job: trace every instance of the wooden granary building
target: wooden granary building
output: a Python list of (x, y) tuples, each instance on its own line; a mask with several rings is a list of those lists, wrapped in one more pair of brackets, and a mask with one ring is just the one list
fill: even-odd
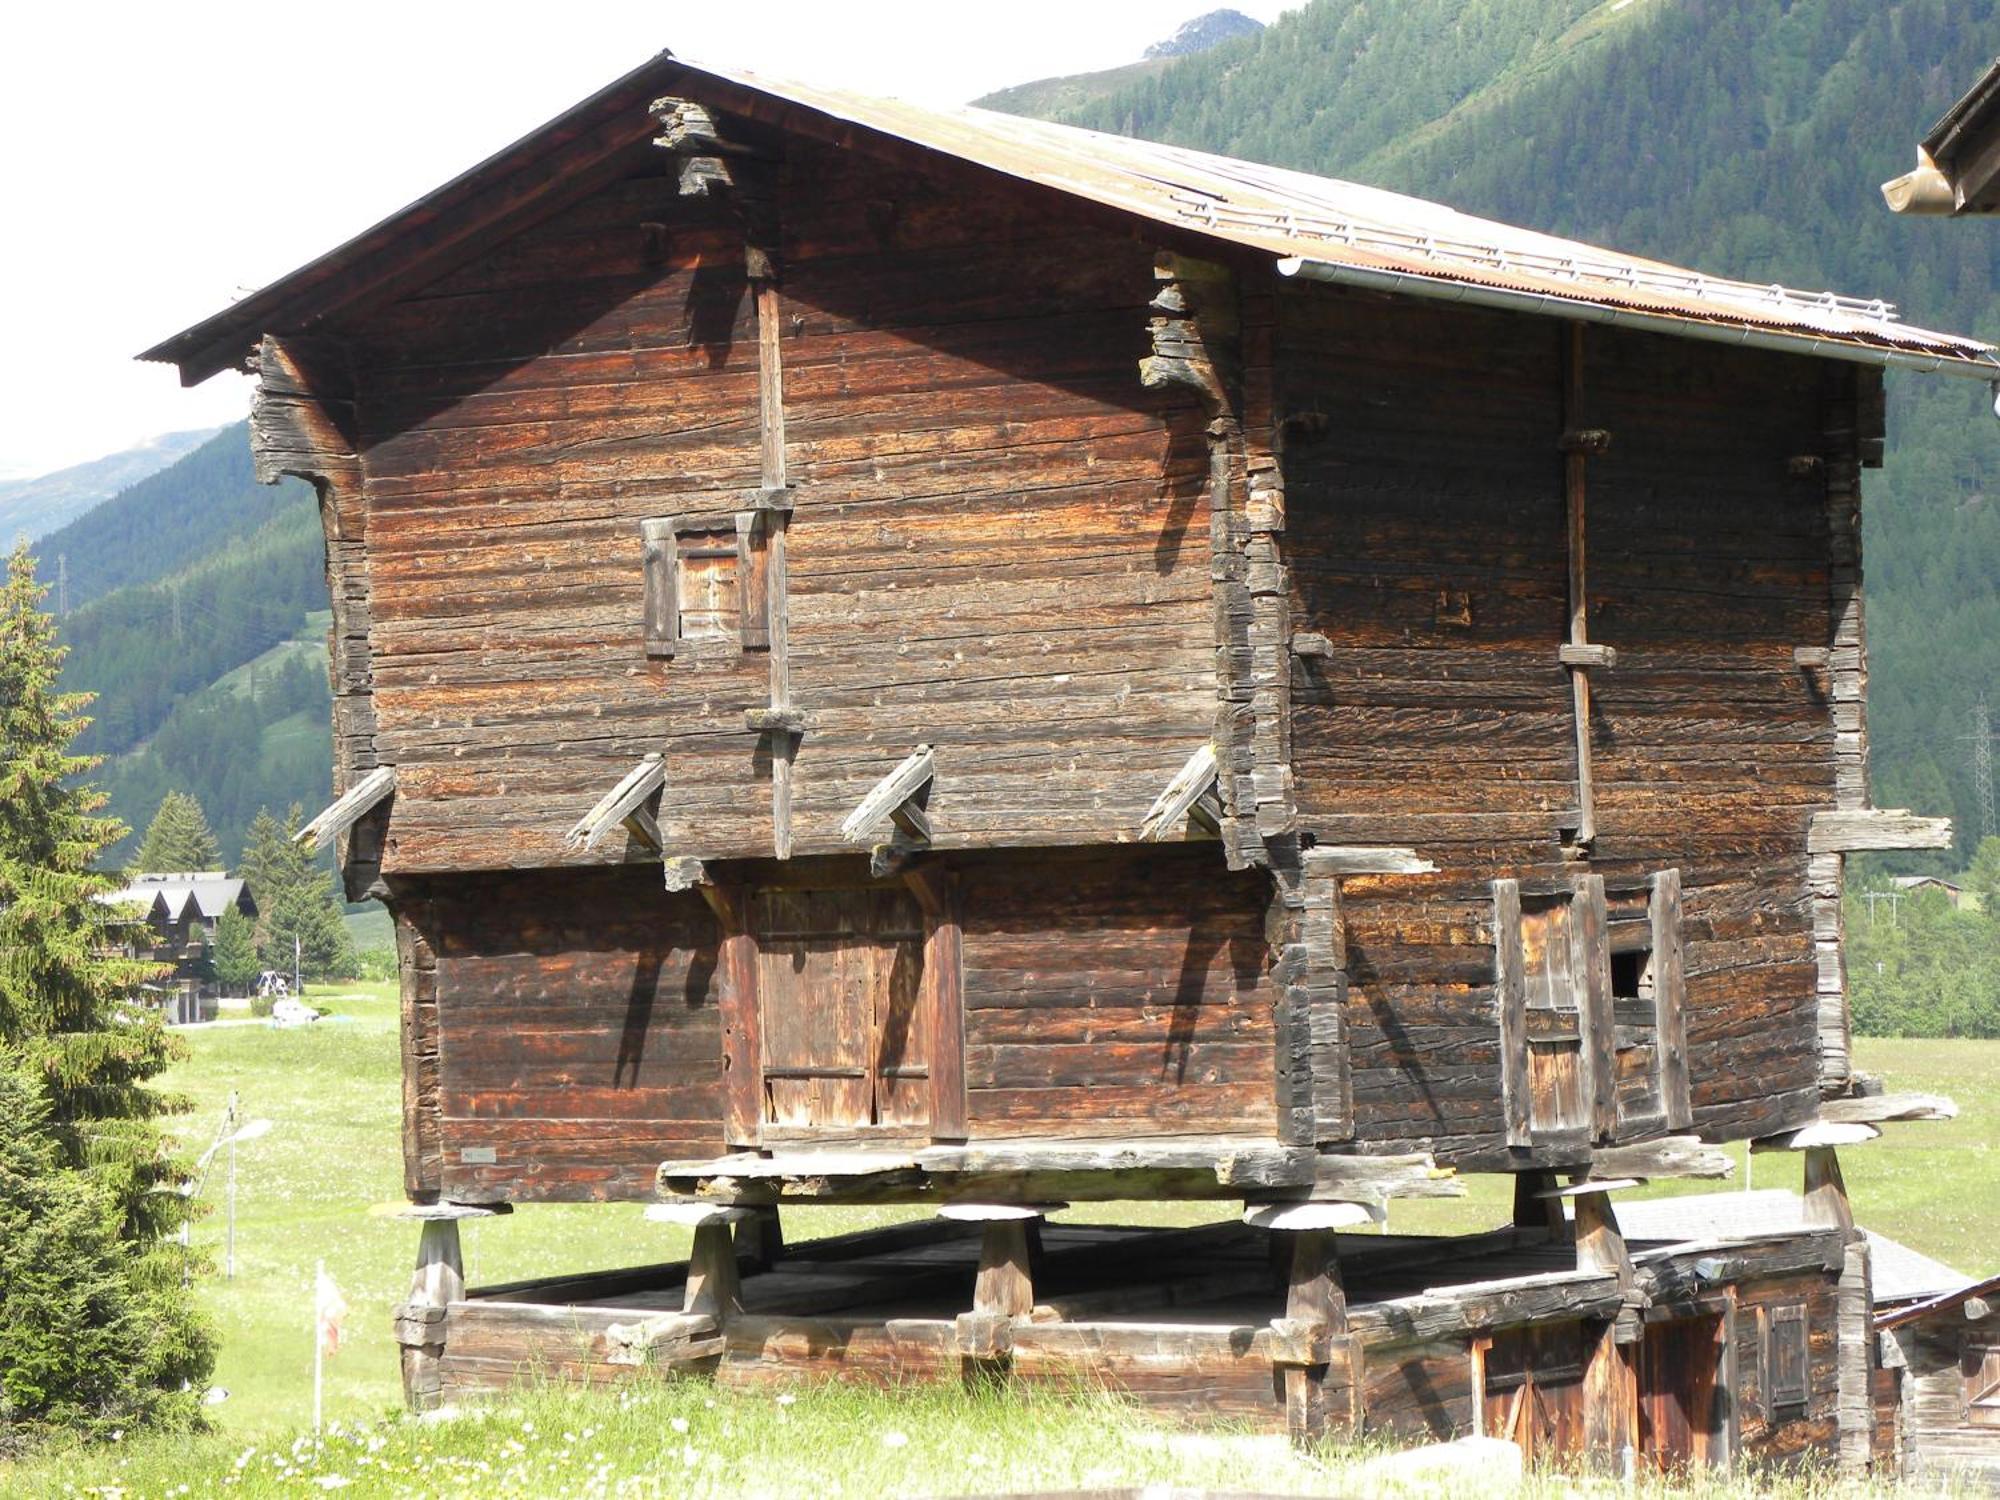
[[(328, 539), (340, 799), (315, 826), (396, 918), (402, 969), (406, 1180), (427, 1248), (399, 1329), (415, 1401), (502, 1384), (518, 1370), (700, 1369), (737, 1385), (805, 1376), (1102, 1378), (1148, 1399), (1316, 1432), (1507, 1433), (1535, 1450), (1683, 1461), (1836, 1447), (1864, 1463), (1868, 1288), (1832, 1149), (1922, 1105), (1851, 1096), (1839, 907), (1844, 852), (1942, 841), (1942, 823), (1868, 807), (1858, 479), (1882, 452), (1882, 367), (2000, 376), (1988, 346), (1907, 327), (1884, 305), (1726, 282), (1311, 176), (970, 110), (943, 113), (688, 65), (664, 54), (403, 212), (150, 352), (192, 380), (254, 369), (258, 465), (317, 485)], [(520, 1203), (633, 1199), (695, 1229), (692, 1262), (467, 1291), (457, 1270), (456, 1220)], [(1717, 1171), (1719, 1141), (1806, 1147), (1812, 1227), (1727, 1243), (1627, 1244), (1611, 1201), (1625, 1178)], [(1395, 1197), (1457, 1193), (1462, 1172), (1515, 1173), (1515, 1223), (1445, 1239), (1359, 1233)], [(1154, 1231), (1044, 1221), (1052, 1203), (1217, 1199), (1219, 1225)], [(785, 1242), (794, 1202), (909, 1204), (911, 1224), (833, 1240)]]

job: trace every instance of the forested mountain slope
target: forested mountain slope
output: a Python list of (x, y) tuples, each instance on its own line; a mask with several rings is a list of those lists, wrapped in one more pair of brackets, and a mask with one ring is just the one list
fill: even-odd
[(51, 532), (129, 486), (175, 462), (215, 436), (217, 428), (165, 434), (116, 453), (38, 476), (0, 480), (0, 537), (10, 546), (16, 537), (24, 535), (32, 541)]
[(257, 807), (323, 803), (331, 784), (331, 742), (324, 648), (326, 593), (320, 526), (311, 490), (295, 480), (267, 488), (252, 477), (246, 425), (236, 424), (178, 463), (106, 502), (40, 544), (41, 576), (49, 581), (59, 546), (69, 560), (71, 612), (59, 622), (59, 638), (70, 650), (62, 671), (64, 688), (95, 693), (91, 725), (78, 740), (77, 749), (109, 757), (95, 778), (111, 794), (111, 812), (143, 830), (168, 790), (188, 791), (200, 801), (228, 859), (233, 861)]
[[(1405, 0), (1316, 0), (1255, 37), (1228, 43), (1123, 88), (1054, 113), (1054, 118), (1301, 168), (1431, 197), (1477, 213), (1741, 278), (1888, 297), (1914, 322), (2000, 338), (2000, 226), (1902, 219), (1886, 212), (1876, 185), (1908, 168), (1918, 136), (1991, 60), (1998, 38), (1995, 0)], [(1971, 706), (1984, 688), (2000, 711), (2000, 433), (1985, 390), (1964, 382), (1892, 374), (1889, 465), (1869, 481), (1865, 542), (1869, 566), (1873, 767), (1877, 802), (1956, 814), (1965, 851), (1981, 833), (1965, 739)]]
[(245, 422), (222, 429), (173, 465), (133, 484), (46, 537), (37, 546), (38, 574), (46, 584), (55, 581), (58, 556), (67, 559), (68, 605), (74, 609), (125, 584), (150, 581), (192, 565), (279, 515), (311, 508), (311, 488), (294, 478), (269, 487), (254, 480)]

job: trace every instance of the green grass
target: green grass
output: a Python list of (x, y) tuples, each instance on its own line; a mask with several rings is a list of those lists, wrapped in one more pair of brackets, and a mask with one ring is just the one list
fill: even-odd
[[(396, 985), (356, 983), (313, 987), (308, 994), (331, 1018), (309, 1028), (213, 1027), (188, 1034), (193, 1056), (164, 1080), (197, 1103), (180, 1128), (195, 1150), (209, 1142), (233, 1089), (246, 1116), (272, 1118), (274, 1129), (237, 1152), (236, 1277), (221, 1276), (225, 1163), (218, 1157), (202, 1195), (214, 1209), (195, 1227), (195, 1245), (214, 1262), (198, 1292), (219, 1333), (217, 1432), (202, 1438), (137, 1444), (0, 1472), (0, 1491), (42, 1494), (85, 1483), (129, 1486), (129, 1493), (300, 1490), (312, 1475), (342, 1474), (355, 1494), (613, 1493), (593, 1480), (600, 1450), (633, 1494), (906, 1494), (1108, 1483), (1247, 1484), (1242, 1455), (1255, 1452), (1255, 1486), (1304, 1493), (1337, 1492), (1339, 1472), (1293, 1460), (1257, 1440), (1206, 1448), (1144, 1415), (1100, 1403), (1078, 1409), (1043, 1399), (966, 1401), (962, 1393), (813, 1393), (789, 1405), (679, 1384), (597, 1399), (548, 1392), (493, 1415), (441, 1426), (382, 1420), (400, 1409), (400, 1383), (388, 1312), (406, 1294), (417, 1229), (392, 1217), (402, 1204)], [(1992, 1192), (1993, 1143), (2000, 1135), (2000, 1043), (1862, 1040), (1856, 1060), (1895, 1087), (1948, 1092), (1963, 1108), (1956, 1122), (1891, 1126), (1880, 1141), (1842, 1154), (1860, 1219), (1974, 1275), (2000, 1269), (2000, 1196)], [(644, 1223), (639, 1205), (526, 1205), (510, 1216), (466, 1224), (462, 1237), (473, 1284), (685, 1257), (687, 1231)], [(293, 1436), (311, 1418), (311, 1278), (323, 1259), (351, 1305), (345, 1347), (326, 1365), (326, 1412), (342, 1429), (316, 1456)], [(1471, 1177), (1468, 1199), (1395, 1203), (1390, 1226), (1401, 1232), (1465, 1232), (1506, 1221), (1512, 1203), (1509, 1178)], [(1079, 1205), (1064, 1218), (1187, 1224), (1235, 1214), (1227, 1204)], [(834, 1233), (924, 1212), (910, 1209), (788, 1209), (788, 1238)], [(1796, 1157), (1757, 1157), (1757, 1185), (1798, 1184)], [(546, 1440), (508, 1447), (530, 1420)], [(842, 1456), (824, 1475), (815, 1465), (836, 1449)]]

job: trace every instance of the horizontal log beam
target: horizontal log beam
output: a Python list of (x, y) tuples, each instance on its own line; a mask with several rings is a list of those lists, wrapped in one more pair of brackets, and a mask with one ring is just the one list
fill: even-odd
[(1690, 1178), (1721, 1179), (1733, 1174), (1734, 1161), (1726, 1152), (1708, 1145), (1695, 1135), (1665, 1137), (1636, 1144), (1600, 1148), (1592, 1153), (1591, 1173), (1594, 1178)]
[(1408, 848), (1381, 846), (1315, 846), (1304, 851), (1302, 857), (1306, 873), (1310, 876), (1385, 875), (1429, 874), (1437, 872), (1439, 866)]

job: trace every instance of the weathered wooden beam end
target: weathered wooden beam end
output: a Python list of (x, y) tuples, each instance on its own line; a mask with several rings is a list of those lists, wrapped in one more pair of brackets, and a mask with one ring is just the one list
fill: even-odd
[[(1213, 743), (1204, 743), (1187, 760), (1152, 804), (1142, 822), (1139, 835), (1142, 841), (1160, 841), (1170, 836), (1193, 813), (1198, 803), (1216, 789), (1219, 764)], [(1217, 800), (1212, 815), (1219, 829), (1220, 804)]]
[(294, 834), (294, 843), (309, 844), (312, 853), (317, 855), (368, 812), (394, 793), (396, 778), (395, 768), (384, 766), (372, 770)]
[(565, 835), (565, 846), (577, 854), (589, 854), (614, 828), (622, 826), (658, 851), (664, 848), (658, 827), (646, 804), (663, 790), (666, 771), (663, 755), (651, 752), (621, 778)]
[[(852, 844), (867, 841), (884, 822), (894, 822), (901, 838), (917, 846), (929, 842), (930, 830), (925, 804), (935, 777), (935, 758), (932, 746), (923, 743), (881, 779), (867, 793), (840, 826), (841, 837)], [(914, 811), (905, 804), (915, 804)]]

